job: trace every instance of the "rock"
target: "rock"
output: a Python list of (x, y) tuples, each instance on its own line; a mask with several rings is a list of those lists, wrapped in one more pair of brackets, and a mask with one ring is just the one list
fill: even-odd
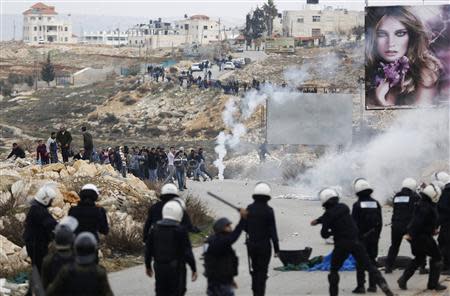
[(20, 222), (24, 222), (26, 218), (26, 214), (24, 213), (18, 213), (13, 216)]
[(19, 173), (14, 170), (10, 169), (1, 169), (0, 172), (0, 191), (8, 191), (10, 190), (12, 185), (17, 181), (21, 179), (21, 177)]
[(115, 170), (110, 164), (106, 165), (102, 165), (96, 164), (96, 168), (99, 173), (103, 176), (107, 175), (115, 177), (119, 176), (118, 175), (118, 171)]
[(12, 198), (12, 195), (10, 191), (5, 191), (7, 192), (0, 192), (0, 204), (2, 204), (6, 202), (11, 198)]
[(69, 166), (66, 168), (69, 175), (71, 175), (75, 174), (77, 170), (73, 167), (71, 166)]
[(63, 208), (55, 207), (51, 207), (49, 210), (52, 215), (58, 220), (64, 217), (65, 214), (63, 210), (61, 209)]
[(126, 183), (129, 185), (134, 189), (140, 191), (147, 191), (149, 190), (147, 186), (143, 181), (131, 174), (127, 174)]
[(54, 164), (50, 164), (43, 167), (42, 170), (44, 172), (51, 172), (49, 171), (58, 172), (58, 174), (61, 170), (65, 169), (65, 165), (61, 163), (52, 163)]
[(7, 255), (12, 255), (16, 253), (21, 251), (21, 248), (8, 240), (7, 238), (1, 235), (0, 236), (0, 253), (9, 256)]
[(168, 127), (166, 126), (157, 126), (157, 129), (161, 131), (162, 132), (167, 132), (168, 131)]
[(31, 182), (28, 182), (24, 180), (20, 180), (16, 182), (11, 186), (11, 190), (13, 197), (16, 201), (16, 203), (22, 203), (27, 200), (31, 190)]
[(63, 191), (62, 193), (64, 201), (64, 202), (72, 204), (78, 203), (80, 200), (80, 199), (77, 193), (74, 191), (66, 192), (68, 191)]
[(67, 170), (66, 169), (62, 169), (64, 170), (61, 170), (59, 174), (61, 179), (65, 179), (69, 177), (70, 176)]
[(89, 164), (86, 162), (82, 160), (78, 160), (74, 163), (73, 167), (76, 169), (76, 173), (73, 175), (76, 177), (92, 177), (96, 176), (98, 172), (97, 171), (96, 166), (93, 164)]
[(30, 161), (25, 160), (25, 159), (18, 158), (15, 160), (15, 164), (19, 167), (26, 167), (32, 164), (32, 162)]
[(60, 176), (58, 172), (52, 171), (47, 171), (43, 173), (43, 177), (46, 179), (56, 180), (60, 178)]

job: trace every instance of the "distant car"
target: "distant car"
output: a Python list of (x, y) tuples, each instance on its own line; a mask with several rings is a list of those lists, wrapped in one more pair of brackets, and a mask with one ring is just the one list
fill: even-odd
[(38, 44), (45, 44), (45, 39), (43, 37), (39, 37), (38, 42)]
[(235, 70), (236, 67), (235, 66), (233, 62), (226, 62), (224, 66), (224, 70)]
[(244, 52), (244, 48), (239, 46), (237, 47), (233, 47), (232, 50), (233, 52), (240, 53)]
[(193, 72), (202, 71), (201, 66), (200, 68), (200, 63), (195, 63), (191, 65), (190, 70)]

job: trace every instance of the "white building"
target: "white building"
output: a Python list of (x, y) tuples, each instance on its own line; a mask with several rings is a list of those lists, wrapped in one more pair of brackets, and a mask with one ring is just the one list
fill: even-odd
[(353, 27), (360, 26), (364, 26), (364, 11), (351, 11), (344, 9), (335, 9), (328, 7), (323, 10), (315, 10), (310, 8), (314, 6), (307, 6), (307, 8), (303, 10), (289, 11), (283, 11), (283, 35), (290, 37), (316, 37), (338, 33), (348, 33)]
[(57, 13), (54, 6), (48, 6), (40, 2), (35, 4), (29, 9), (23, 12), (23, 41), (27, 43), (75, 43), (76, 39), (72, 34), (72, 25), (70, 22), (59, 20), (57, 18)]
[(128, 32), (121, 32), (116, 30), (114, 31), (109, 31), (87, 32), (83, 32), (81, 40), (83, 43), (94, 44), (112, 45), (113, 46), (128, 45)]
[(175, 21), (175, 30), (179, 31), (179, 35), (185, 36), (186, 43), (209, 44), (207, 43), (223, 40), (227, 37), (226, 36), (225, 29), (220, 25), (218, 21), (211, 20), (208, 16), (202, 15), (195, 15), (180, 21)]
[(150, 20), (149, 23), (143, 24), (138, 24), (128, 30), (127, 33), (128, 45), (134, 47), (139, 47), (147, 49), (155, 49), (162, 48), (177, 47), (186, 42), (188, 42), (184, 36), (179, 35), (179, 32), (172, 27), (171, 23), (162, 22), (160, 18), (157, 20)]

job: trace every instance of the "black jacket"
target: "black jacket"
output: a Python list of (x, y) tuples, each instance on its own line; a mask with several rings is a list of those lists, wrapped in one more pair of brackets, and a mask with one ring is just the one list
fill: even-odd
[(56, 138), (57, 142), (61, 144), (61, 147), (64, 147), (66, 144), (70, 146), (70, 145), (72, 141), (72, 137), (70, 133), (71, 132), (66, 131), (65, 130), (64, 135), (60, 130), (57, 134)]
[(417, 239), (421, 236), (432, 236), (438, 227), (438, 214), (436, 206), (429, 197), (421, 193), (421, 199), (417, 205), (412, 219), (410, 224), (408, 228), (408, 233), (413, 239)]
[(267, 201), (263, 200), (255, 200), (255, 202), (251, 204), (247, 207), (248, 215), (246, 222), (245, 229), (248, 234), (248, 242), (249, 246), (264, 247), (270, 247), (270, 242), (271, 240), (276, 254), (279, 252), (279, 243), (276, 226), (274, 212), (272, 208), (268, 206)]
[(65, 264), (69, 264), (74, 262), (74, 257), (73, 253), (70, 249), (66, 251), (58, 251), (49, 254), (44, 258), (41, 273), (41, 278), (44, 289), (46, 289), (56, 278), (59, 272)]
[(393, 226), (407, 227), (411, 220), (413, 215), (416, 204), (419, 202), (420, 198), (416, 192), (411, 190), (407, 188), (402, 188), (402, 190), (394, 195), (393, 202), (393, 209), (392, 222), (391, 220)]
[(151, 228), (150, 232), (147, 238), (145, 249), (145, 264), (147, 269), (151, 268), (152, 260), (159, 264), (171, 264), (175, 262), (174, 265), (179, 266), (186, 263), (190, 266), (192, 272), (196, 272), (196, 266), (191, 244), (186, 230), (173, 221), (169, 220), (160, 220), (155, 226)]
[[(165, 204), (165, 203), (170, 200), (161, 200), (156, 203), (149, 208), (147, 217), (146, 221), (144, 225), (143, 236), (143, 241), (145, 242), (150, 231), (152, 225), (154, 225), (159, 221), (163, 219), (162, 214), (162, 210)], [(185, 211), (180, 225), (185, 228), (186, 231), (191, 232), (196, 232), (194, 227), (189, 216)]]
[(210, 281), (226, 284), (232, 283), (233, 279), (238, 273), (238, 259), (232, 247), (232, 246), (238, 239), (243, 229), (244, 223), (241, 219), (232, 233), (220, 233), (210, 236), (207, 241), (207, 249), (204, 255), (205, 269), (205, 275), (208, 279)]
[(78, 220), (79, 224), (75, 232), (77, 234), (87, 231), (93, 233), (96, 237), (98, 241), (99, 238), (99, 233), (106, 235), (109, 231), (109, 228), (105, 209), (101, 207), (97, 207), (93, 201), (89, 200), (83, 200), (78, 203), (78, 205), (69, 209), (68, 215), (72, 216)]
[(157, 169), (158, 162), (158, 158), (156, 154), (154, 153), (149, 153), (148, 156), (148, 166), (150, 170), (154, 170)]
[(41, 204), (36, 201), (32, 201), (31, 206), (25, 220), (25, 228), (23, 236), (25, 242), (39, 242), (43, 244), (48, 244), (52, 239), (53, 235), (53, 231), (58, 222), (52, 217), (52, 216), (49, 212), (47, 207)]
[(85, 132), (83, 133), (83, 137), (84, 149), (87, 150), (92, 150), (94, 146), (93, 144), (93, 140), (92, 136), (89, 132)]
[(325, 213), (321, 217), (317, 219), (318, 223), (322, 224), (321, 235), (325, 240), (331, 236), (332, 236), (336, 245), (343, 241), (354, 241), (358, 239), (358, 229), (351, 215), (350, 214), (350, 210), (346, 204), (339, 203), (336, 198), (335, 202), (329, 202), (325, 207)]
[(370, 195), (372, 191), (366, 190), (358, 193), (358, 201), (354, 203), (352, 211), (352, 216), (359, 230), (359, 238), (363, 240), (373, 242), (378, 241), (381, 233), (382, 227), (382, 216), (381, 207), (379, 203), (374, 199)]
[(15, 159), (20, 158), (25, 158), (25, 153), (23, 149), (18, 146), (17, 147), (12, 149), (12, 150), (8, 156), (7, 159), (11, 158), (14, 154), (15, 158)]
[(447, 184), (446, 184), (443, 190), (439, 201), (437, 206), (439, 215), (439, 221), (440, 225), (446, 225), (450, 224), (450, 183), (449, 183)]

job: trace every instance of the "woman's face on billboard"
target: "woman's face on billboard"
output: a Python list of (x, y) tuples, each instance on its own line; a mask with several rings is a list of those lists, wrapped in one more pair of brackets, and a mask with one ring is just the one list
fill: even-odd
[(393, 17), (389, 16), (387, 17), (383, 17), (380, 21), (379, 26), (376, 32), (376, 47), (378, 55), (386, 62), (392, 62), (397, 60), (406, 54), (408, 48), (409, 38), (408, 31), (404, 25), (399, 21)]

